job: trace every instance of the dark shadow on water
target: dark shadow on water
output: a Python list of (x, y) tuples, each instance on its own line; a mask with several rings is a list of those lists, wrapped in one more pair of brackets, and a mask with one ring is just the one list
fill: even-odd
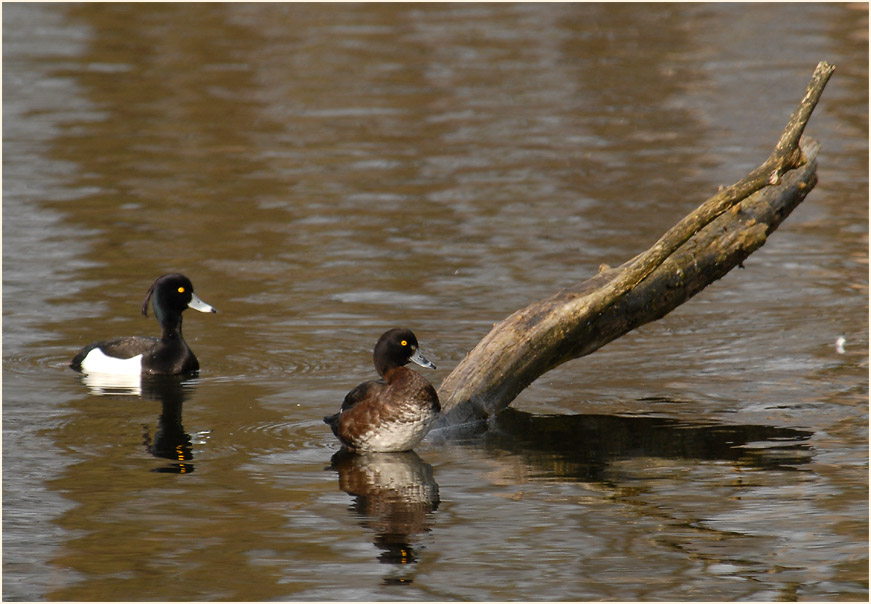
[(634, 458), (649, 458), (730, 462), (736, 465), (764, 470), (791, 470), (810, 461), (811, 451), (808, 442), (813, 433), (809, 431), (761, 425), (702, 424), (666, 418), (601, 415), (535, 415), (508, 408), (487, 422), (465, 426), (458, 430), (445, 429), (433, 435), (434, 440), (467, 444), (521, 456), (537, 477), (561, 480), (608, 481), (606, 472), (613, 461)]
[(430, 531), (432, 514), (439, 506), (439, 488), (433, 477), (432, 467), (426, 463), (413, 451), (398, 453), (351, 453), (342, 449), (331, 458), (331, 468), (339, 473), (339, 487), (354, 498), (351, 509), (362, 525), (375, 533), (374, 544), (382, 551), (377, 560), (395, 567), (384, 579), (385, 584), (409, 584), (413, 582), (414, 568), (418, 555), (414, 544), (419, 536)]

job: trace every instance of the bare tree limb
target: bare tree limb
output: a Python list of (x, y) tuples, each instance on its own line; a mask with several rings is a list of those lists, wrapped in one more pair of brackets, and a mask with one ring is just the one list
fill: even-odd
[(527, 306), (497, 324), (447, 377), (438, 389), (443, 411), (440, 426), (484, 418), (508, 406), (520, 392), (541, 375), (566, 361), (586, 355), (641, 325), (660, 318), (730, 271), (760, 246), (816, 184), (816, 157), (820, 147), (815, 141), (804, 140), (804, 153), (798, 141), (835, 67), (823, 61), (817, 67), (802, 100), (768, 159), (738, 182), (714, 195), (664, 234), (651, 248), (615, 269), (607, 269), (579, 285)]

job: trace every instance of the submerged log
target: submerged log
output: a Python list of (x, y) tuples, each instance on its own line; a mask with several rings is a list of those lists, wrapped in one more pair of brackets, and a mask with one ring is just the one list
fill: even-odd
[(517, 311), (497, 324), (444, 380), (438, 390), (443, 410), (438, 426), (468, 422), (487, 418), (508, 406), (520, 392), (541, 375), (567, 361), (589, 354), (607, 343), (644, 324), (659, 319), (744, 261), (754, 252), (816, 185), (816, 159), (820, 144), (801, 135), (835, 67), (823, 61), (816, 68), (805, 95), (768, 159), (744, 178), (710, 198), (663, 235), (651, 248), (616, 268), (606, 268), (591, 279)]

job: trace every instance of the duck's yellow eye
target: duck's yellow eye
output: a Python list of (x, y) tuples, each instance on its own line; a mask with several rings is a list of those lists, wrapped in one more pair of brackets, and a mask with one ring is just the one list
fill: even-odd
[(404, 347), (408, 345), (408, 342), (406, 340), (402, 340), (400, 345)]
[(178, 289), (179, 294), (180, 293), (184, 293), (185, 292), (185, 288), (184, 286), (180, 286)]

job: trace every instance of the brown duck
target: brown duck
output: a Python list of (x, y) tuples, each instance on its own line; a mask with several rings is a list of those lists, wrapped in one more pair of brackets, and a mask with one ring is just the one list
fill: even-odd
[(376, 344), (373, 355), (375, 367), (382, 379), (362, 383), (346, 395), (339, 413), (323, 418), (344, 446), (353, 451), (394, 452), (410, 450), (424, 438), (441, 409), (436, 391), (425, 378), (405, 366), (411, 361), (421, 366), (435, 369), (435, 365), (422, 355), (415, 335), (409, 329), (391, 329), (383, 334)]

